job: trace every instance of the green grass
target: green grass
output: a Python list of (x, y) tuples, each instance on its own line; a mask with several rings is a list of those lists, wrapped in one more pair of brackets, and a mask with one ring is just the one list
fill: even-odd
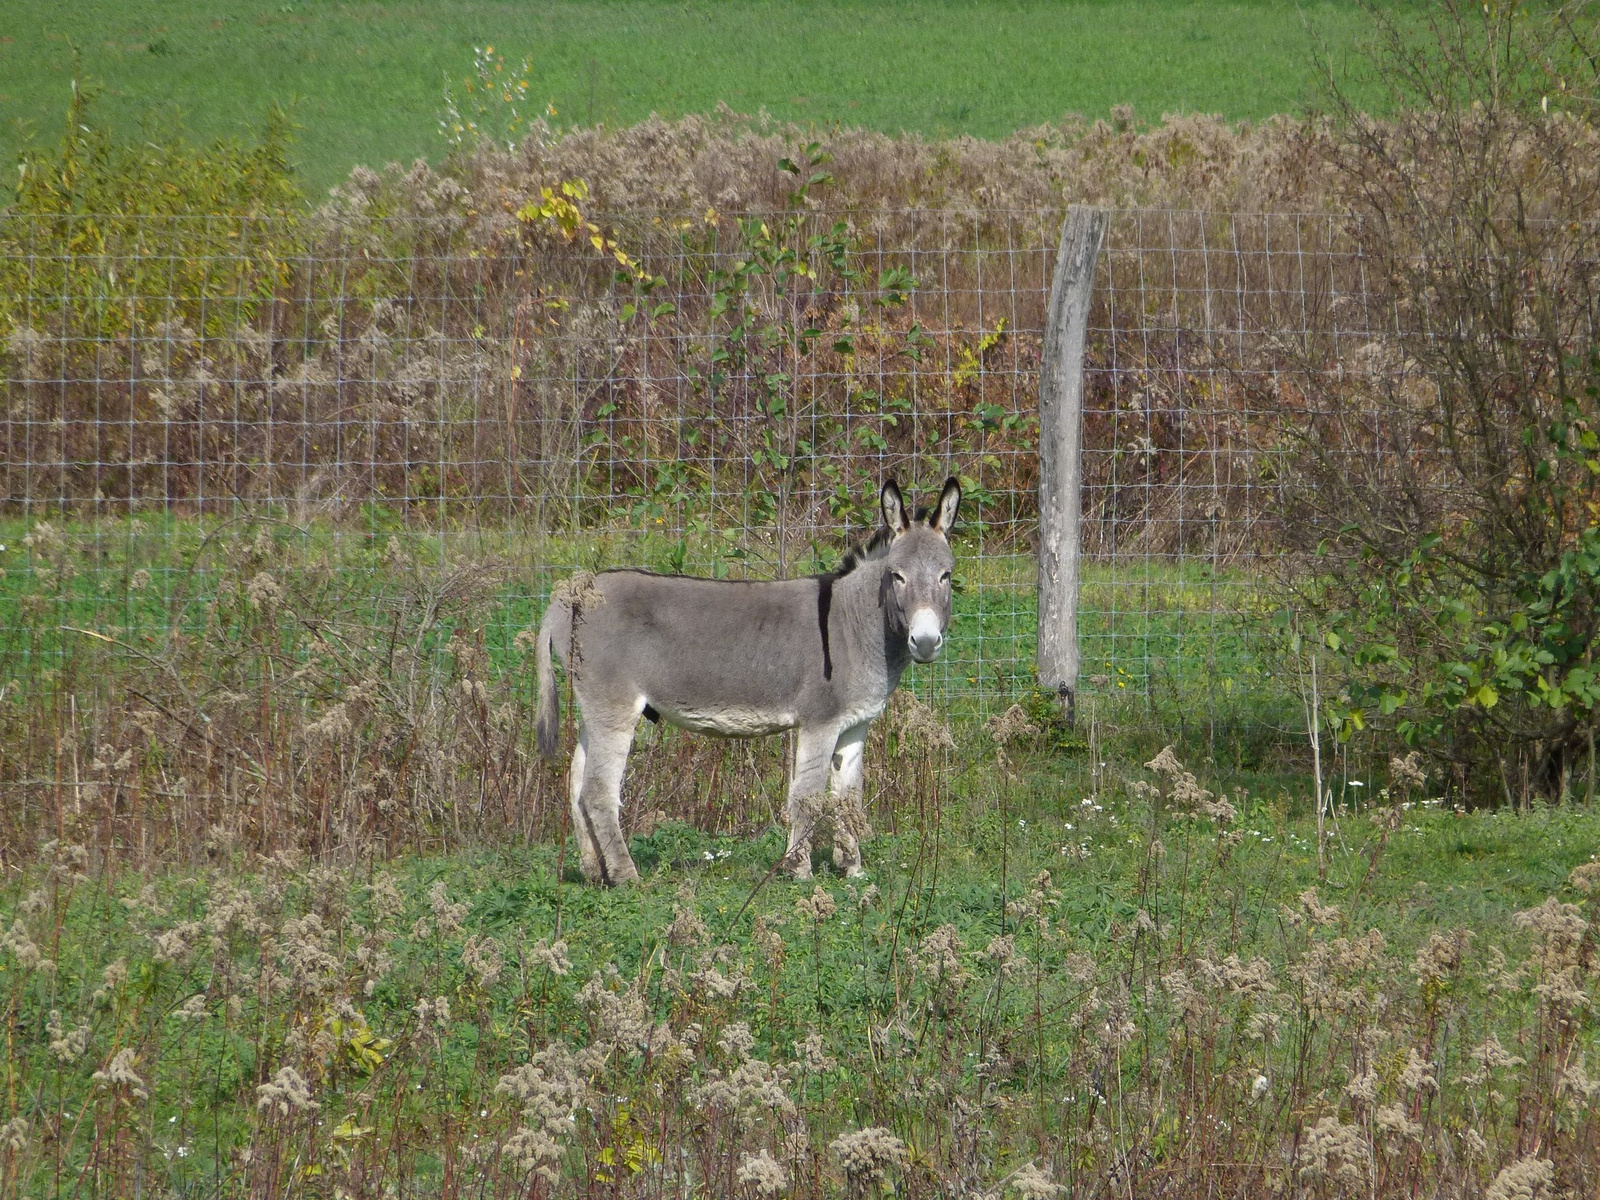
[[(615, 892), (574, 883), (571, 846), (481, 849), (387, 863), (406, 908), (389, 918), (374, 912), (368, 867), (311, 880), (294, 865), (224, 858), (198, 871), (114, 872), (74, 885), (67, 871), (26, 867), (0, 887), (0, 909), (55, 960), (48, 973), (0, 956), (12, 1097), (7, 1109), (60, 1140), (29, 1142), (15, 1160), (32, 1178), (23, 1195), (81, 1175), (93, 1194), (112, 1194), (136, 1177), (190, 1194), (242, 1194), (247, 1161), (292, 1154), (296, 1169), (341, 1179), (394, 1169), (431, 1191), (465, 1144), (506, 1139), (517, 1116), (495, 1081), (546, 1046), (599, 1041), (607, 1025), (579, 989), (609, 971), (611, 992), (637, 987), (646, 1019), (703, 1039), (685, 1069), (692, 1081), (732, 1069), (716, 1048), (723, 1031), (747, 1023), (755, 1059), (783, 1063), (808, 1033), (821, 1033), (836, 1066), (788, 1083), (818, 1149), (840, 1131), (881, 1123), (909, 1142), (935, 1174), (957, 1168), (940, 1107), (918, 1096), (927, 1079), (974, 1101), (993, 1179), (1030, 1155), (1092, 1179), (1105, 1138), (1147, 1145), (1141, 1123), (1096, 1122), (1095, 1094), (1115, 1088), (1154, 1104), (1163, 1122), (1219, 1113), (1246, 1126), (1234, 1153), (1249, 1153), (1254, 1123), (1282, 1138), (1338, 1105), (1360, 1038), (1377, 1039), (1387, 1057), (1434, 1038), (1452, 1083), (1468, 1049), (1491, 1034), (1541, 1067), (1507, 1074), (1507, 1085), (1540, 1099), (1551, 1057), (1595, 1051), (1595, 1026), (1577, 1013), (1557, 1054), (1539, 1042), (1537, 968), (1494, 986), (1500, 962), (1541, 961), (1513, 916), (1552, 895), (1582, 901), (1565, 880), (1600, 840), (1600, 813), (1585, 808), (1471, 815), (1407, 804), (1398, 829), (1383, 836), (1358, 813), (1335, 821), (1327, 872), (1319, 881), (1314, 831), (1295, 793), (1261, 788), (1240, 803), (1237, 847), (1227, 851), (1210, 824), (1155, 811), (1120, 788), (1094, 807), (1059, 761), (1033, 758), (1009, 788), (981, 758), (946, 771), (942, 820), (908, 821), (866, 844), (873, 893), (824, 873), (819, 882), (838, 910), (815, 926), (795, 907), (814, 887), (768, 877), (781, 835), (720, 839), (674, 823), (632, 841), (643, 881)], [(605, 1068), (613, 1095), (570, 1128), (561, 1172), (580, 1181), (658, 1137), (671, 1145), (678, 1122), (734, 1157), (767, 1126), (724, 1128), (657, 1063), (624, 1044)], [(1174, 971), (1196, 980), (1224, 958), (1258, 965), (1274, 983), (1255, 997), (1217, 990), (1214, 1010), (1186, 1024), (1174, 1008)], [(1472, 1123), (1494, 1148), (1517, 1134), (1511, 1102), (1483, 1113), (1472, 1090), (1449, 1086), (1419, 1114), (1444, 1138)], [(257, 1085), (286, 1063), (299, 1069), (317, 1099), (316, 1122), (276, 1124), (256, 1107)], [(1475, 934), (1464, 961), (1437, 984), (1419, 985), (1412, 963), (1431, 935), (1465, 927)], [(941, 926), (954, 931), (964, 983), (932, 984), (917, 950)], [(256, 915), (183, 935), (201, 948), (156, 957), (157, 936), (239, 902)], [(136, 1105), (90, 1076), (125, 1047), (150, 1098)], [(48, 1013), (87, 1031), (87, 1051), (71, 1062), (46, 1051)], [(497, 982), (475, 983), (462, 942), (494, 939), (506, 960)], [(1109, 1055), (1085, 1032), (1103, 1027), (1105, 1005), (1134, 1021), (1133, 1040)], [(1037, 964), (1004, 976), (985, 952), (1002, 933)], [(423, 1034), (416, 1005), (443, 995), (454, 1013), (436, 1040)], [(558, 978), (539, 965), (535, 942), (566, 941), (573, 971)], [(1311, 998), (1319, 975), (1295, 973), (1314, 960), (1346, 991), (1331, 1011)], [(1039, 870), (1053, 874), (1040, 925), (1020, 909)], [(1158, 1178), (1194, 1152), (1179, 1139), (1148, 1151)], [(1306, 924), (1301, 893), (1312, 885), (1335, 911), (1326, 928)], [(703, 971), (747, 980), (735, 1000), (705, 994)], [(1251, 1109), (1220, 1084), (1247, 1094), (1258, 1073), (1276, 1089), (1265, 1108)], [(1282, 1040), (1245, 1036), (1252, 1013), (1279, 1014)], [(460, 929), (436, 933), (437, 889), (460, 908)], [(780, 959), (760, 950), (758, 919), (784, 939)], [(679, 912), (704, 923), (681, 941), (667, 935)], [(1189, 1070), (1202, 1034), (1215, 1074)], [(311, 911), (322, 918), (309, 932), (287, 920)], [(102, 984), (108, 964), (126, 967), (121, 984)], [(985, 1068), (987, 1048), (1002, 1049), (999, 1075)], [(634, 1172), (661, 1166), (643, 1150)], [(1565, 1124), (1557, 1158), (1575, 1144)], [(1453, 1169), (1428, 1155), (1425, 1171)]]
[(72, 5), (11, 5), (0, 38), (0, 153), (9, 159), (19, 142), (18, 122), (53, 140), (64, 112), (75, 46), (83, 74), (107, 87), (101, 110), (115, 127), (131, 133), (145, 114), (182, 111), (192, 132), (207, 136), (249, 129), (271, 101), (299, 99), (299, 163), (314, 193), (343, 177), (353, 165), (438, 157), (444, 146), (437, 129), (443, 80), (467, 75), (474, 47), (491, 43), (512, 62), (532, 57), (534, 108), (553, 101), (559, 124), (632, 123), (655, 111), (666, 116), (713, 110), (718, 102), (796, 122), (995, 137), (1072, 112), (1102, 118), (1113, 105), (1130, 101), (1146, 120), (1168, 111), (1218, 112), (1236, 120), (1300, 110), (1312, 92), (1312, 29), (1342, 65), (1362, 38), (1366, 20), (1351, 1), (1218, 3), (1163, 0), (1048, 2), (807, 3), (803, 0), (511, 4), (446, 0), (426, 4), (290, 0), (85, 0)]
[[(1085, 570), (1080, 601), (1081, 689), (1085, 714), (1121, 727), (1170, 730), (1180, 741), (1238, 761), (1258, 761), (1287, 738), (1298, 746), (1304, 736), (1280, 721), (1290, 684), (1274, 673), (1270, 644), (1251, 606), (1260, 591), (1243, 572), (1221, 572), (1214, 581), (1205, 565), (1091, 564)], [(0, 677), (24, 680), (84, 649), (95, 633), (113, 635), (141, 651), (156, 651), (175, 625), (194, 635), (207, 627), (209, 604), (220, 586), (236, 594), (249, 573), (228, 564), (255, 535), (256, 525), (151, 515), (132, 522), (63, 523), (71, 575), (42, 587), (30, 569), (22, 522), (0, 520)], [(704, 575), (728, 571), (765, 575), (762, 564), (727, 559), (728, 543), (719, 537), (688, 542), (648, 535), (533, 536), (519, 530), (483, 529), (440, 535), (395, 529), (411, 561), (435, 575), (443, 562), (464, 557), (502, 565), (507, 575), (486, 607), (471, 614), (498, 675), (517, 691), (527, 686), (531, 655), (515, 645), (516, 634), (536, 624), (550, 586), (578, 563), (589, 567), (634, 566)], [(1029, 697), (1034, 687), (1037, 598), (1032, 557), (958, 544), (959, 582), (947, 649), (935, 666), (913, 669), (905, 683), (953, 720), (981, 717)], [(384, 629), (383, 611), (416, 580), (384, 559), (391, 526), (268, 525), (278, 548), (276, 577), (309, 600), (297, 608), (365, 631)], [(800, 571), (827, 569), (834, 552), (819, 547), (816, 560), (798, 563)], [(430, 643), (441, 652), (455, 625), (448, 615)], [(29, 597), (48, 596), (48, 617), (30, 616)], [(323, 578), (331, 569), (340, 582), (330, 589)], [(149, 575), (142, 587), (133, 581), (141, 569)]]

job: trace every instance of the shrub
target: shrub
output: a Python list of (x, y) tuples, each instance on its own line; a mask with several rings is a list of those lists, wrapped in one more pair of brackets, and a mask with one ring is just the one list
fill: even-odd
[(1289, 485), (1288, 534), (1304, 550), (1316, 549), (1322, 569), (1290, 580), (1289, 599), (1315, 612), (1346, 683), (1332, 710), (1342, 735), (1376, 723), (1449, 763), (1460, 784), (1481, 795), (1562, 795), (1580, 756), (1592, 755), (1596, 718), (1592, 655), (1600, 593), (1600, 427), (1594, 333), (1600, 305), (1595, 265), (1600, 246), (1600, 133), (1591, 122), (1598, 88), (1591, 29), (1567, 11), (1447, 4), (1438, 12), (1425, 45), (1380, 16), (1388, 47), (1378, 66), (1405, 110), (1390, 123), (1368, 119), (1338, 97), (1323, 149), (1392, 322), (1393, 335), (1372, 344), (1337, 378), (1307, 370), (1307, 419), (1288, 433), (1297, 451)]
[(25, 148), (10, 201), (0, 211), (0, 338), (25, 332), (61, 338), (134, 338), (172, 322), (212, 336), (246, 322), (285, 280), (285, 258), (304, 201), (287, 157), (293, 130), (286, 111), (272, 107), (254, 144), (224, 138), (203, 146), (190, 145), (180, 131), (148, 125), (137, 140), (119, 141), (94, 124), (93, 88), (74, 81), (60, 145), (52, 149)]

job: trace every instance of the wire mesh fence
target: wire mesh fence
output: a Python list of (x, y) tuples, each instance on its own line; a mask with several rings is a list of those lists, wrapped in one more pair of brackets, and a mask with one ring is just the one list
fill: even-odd
[[(954, 717), (982, 717), (1027, 696), (1033, 685), (1039, 352), (1061, 212), (909, 210), (595, 215), (550, 196), (543, 203), (479, 223), (371, 218), (299, 223), (121, 218), (0, 219), (0, 501), (1, 683), (13, 696), (61, 689), (74, 649), (92, 642), (147, 665), (184, 636), (253, 638), (289, 619), (365, 653), (403, 620), (426, 623), (407, 651), (520, 687), (527, 629), (554, 579), (574, 569), (621, 565), (764, 579), (824, 569), (874, 522), (877, 485), (889, 475), (922, 491), (957, 473), (968, 490), (959, 542), (962, 584), (946, 656), (911, 682)], [(1290, 738), (1260, 584), (1272, 555), (1283, 416), (1305, 402), (1304, 373), (1355, 371), (1384, 328), (1348, 224), (1332, 217), (1125, 210), (1114, 214), (1091, 316), (1083, 424), (1083, 690), (1101, 719), (1238, 742)], [(344, 701), (336, 670), (328, 664), (301, 700), (313, 713)], [(484, 603), (452, 616), (447, 593), (481, 577)], [(73, 686), (116, 688), (103, 670)]]
[(1358, 224), (1330, 215), (1123, 211), (1114, 214), (1101, 264), (1085, 367), (1083, 528), (1090, 579), (1080, 605), (1080, 639), (1090, 693), (1137, 695), (1131, 712), (1148, 714), (1173, 731), (1201, 733), (1208, 747), (1298, 743), (1305, 734), (1295, 667), (1282, 656), (1284, 612), (1274, 610), (1269, 587), (1287, 549), (1279, 535), (1295, 439), (1314, 408), (1359, 402), (1359, 385), (1391, 343), (1395, 321), (1369, 282)]

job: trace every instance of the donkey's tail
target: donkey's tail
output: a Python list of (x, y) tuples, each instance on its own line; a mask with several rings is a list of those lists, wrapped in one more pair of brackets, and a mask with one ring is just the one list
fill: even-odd
[(538, 748), (541, 755), (548, 758), (557, 756), (560, 744), (560, 699), (552, 661), (556, 641), (559, 637), (565, 643), (570, 637), (572, 619), (569, 601), (553, 596), (538, 633), (536, 647), (537, 681), (537, 701), (535, 725)]

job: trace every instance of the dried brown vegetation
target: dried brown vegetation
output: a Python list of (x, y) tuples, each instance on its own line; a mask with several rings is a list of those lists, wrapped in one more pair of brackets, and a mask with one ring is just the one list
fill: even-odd
[(1580, 768), (1593, 777), (1597, 710), (1591, 649), (1600, 629), (1596, 432), (1600, 417), (1600, 137), (1593, 122), (1600, 96), (1593, 22), (1582, 10), (1538, 17), (1516, 10), (1446, 4), (1434, 19), (1435, 37), (1419, 49), (1400, 28), (1389, 25), (1388, 82), (1416, 107), (1387, 123), (1345, 110), (1342, 136), (1326, 149), (1356, 219), (1390, 329), (1362, 349), (1339, 379), (1300, 355), (1305, 420), (1286, 431), (1283, 534), (1293, 549), (1323, 554), (1326, 567), (1289, 582), (1291, 602), (1335, 633), (1346, 689), (1339, 704), (1346, 731), (1367, 719), (1399, 731), (1449, 765), (1463, 793), (1491, 800), (1566, 797)]

